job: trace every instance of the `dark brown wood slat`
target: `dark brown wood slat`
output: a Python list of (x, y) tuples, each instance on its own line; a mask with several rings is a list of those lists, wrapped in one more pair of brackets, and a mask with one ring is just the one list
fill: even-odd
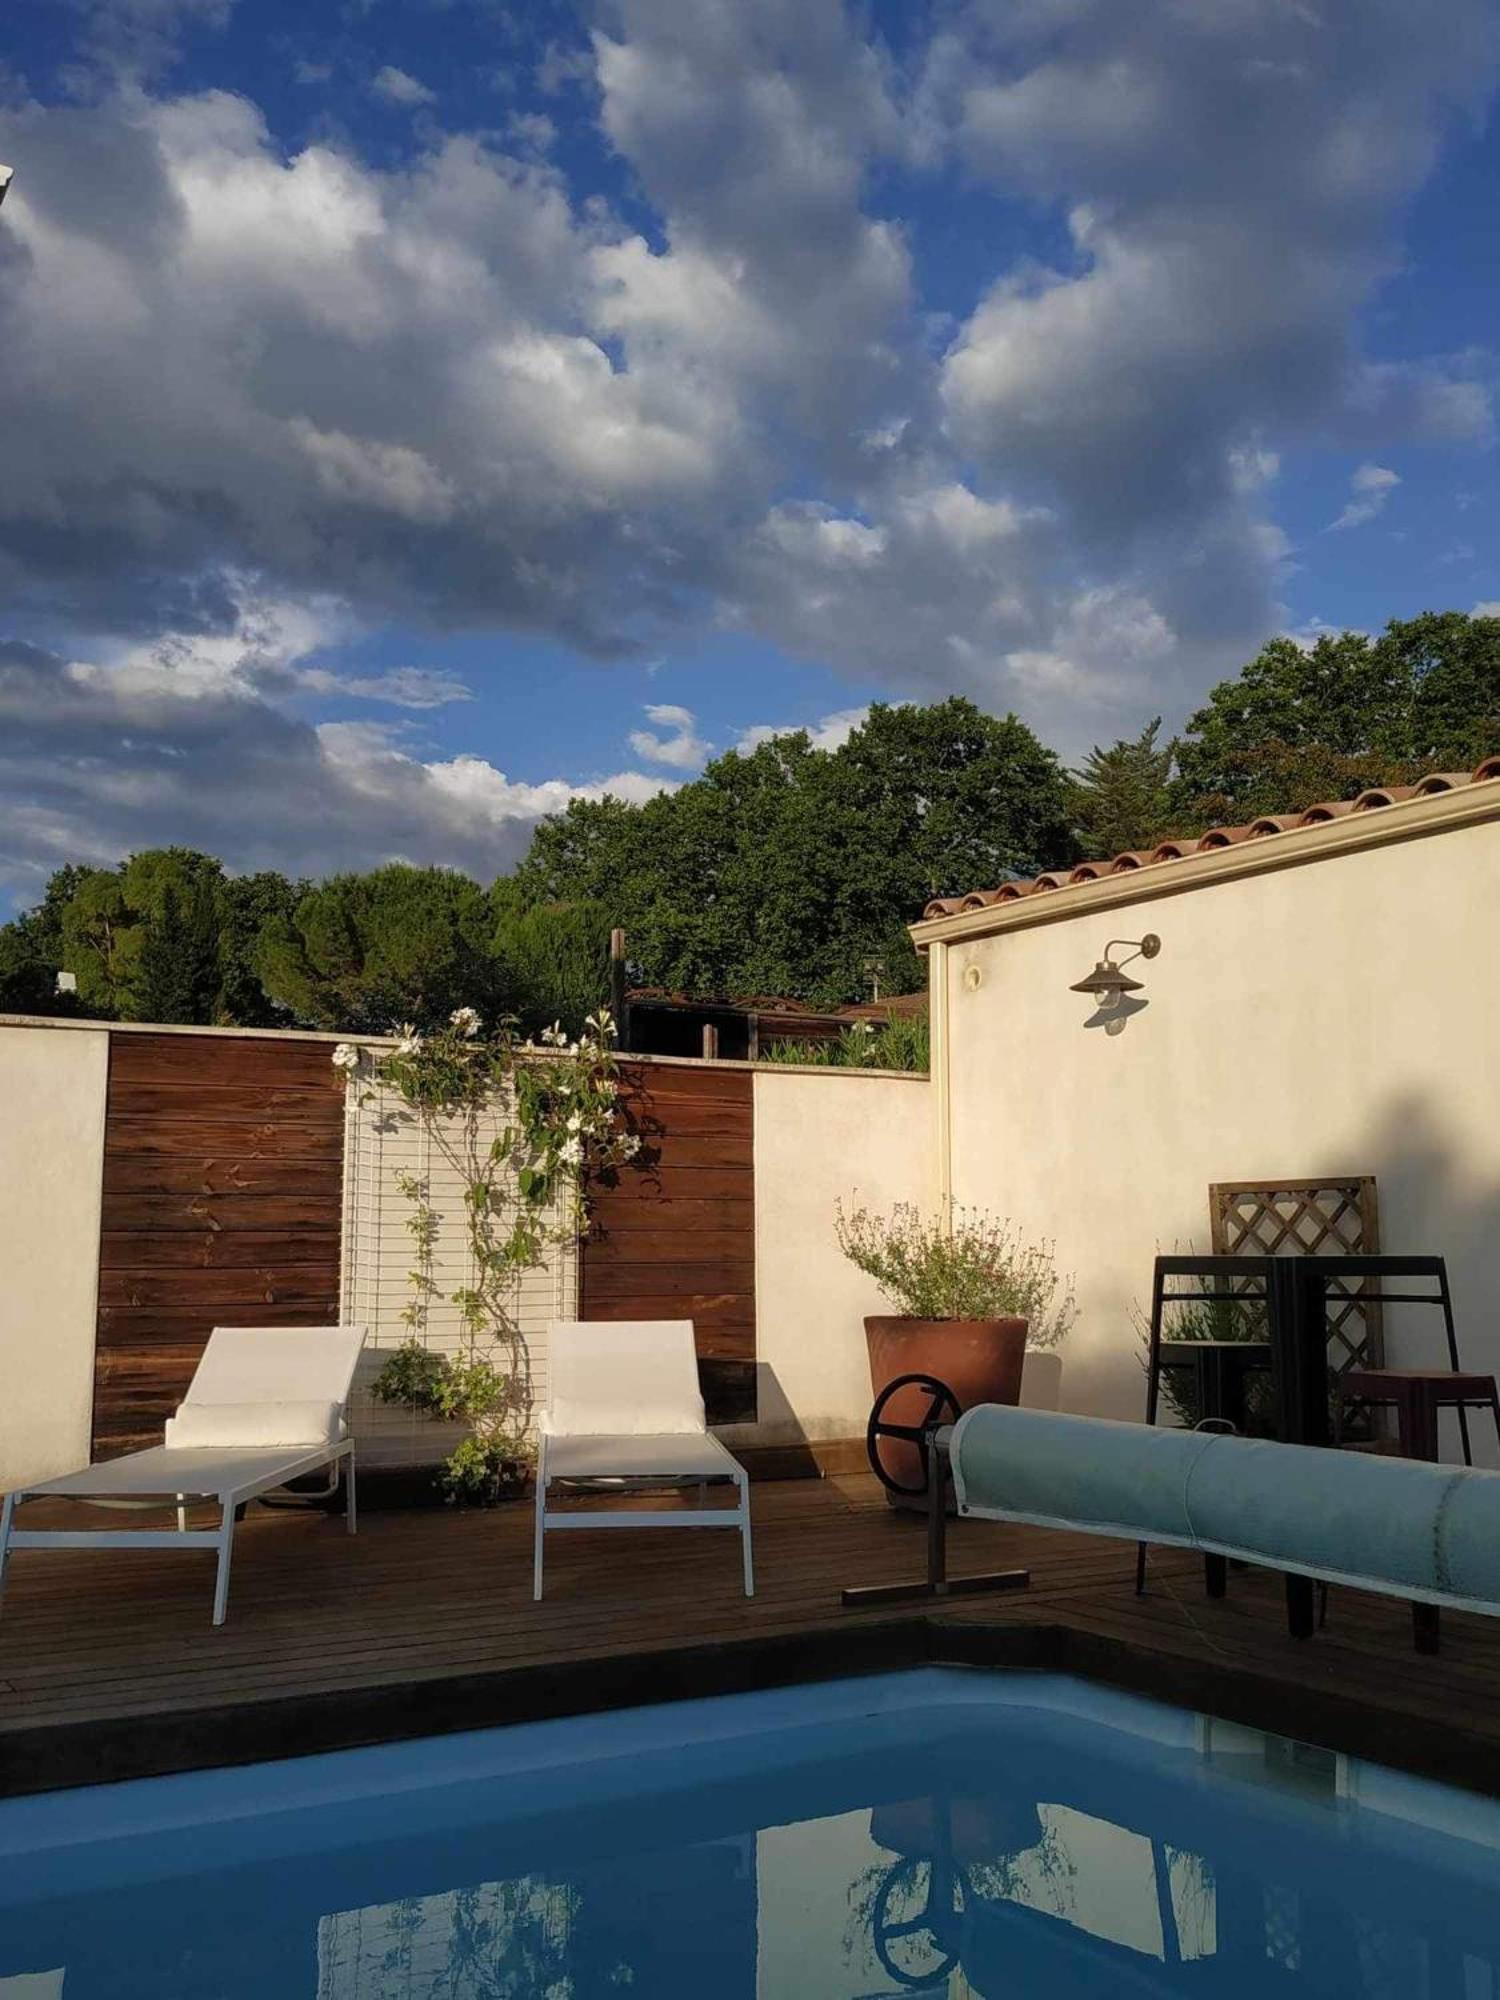
[(333, 1237), (336, 1249), (341, 1223), (341, 1201), (336, 1195), (283, 1195), (275, 1193), (111, 1193), (109, 1197), (110, 1228), (104, 1239), (104, 1262), (107, 1269), (132, 1261), (131, 1251), (138, 1238), (157, 1248), (157, 1261), (170, 1264), (180, 1255), (188, 1262), (196, 1261), (192, 1255), (175, 1250), (167, 1239), (176, 1236), (222, 1238), (243, 1234), (273, 1240), (288, 1233), (314, 1233)]
[(596, 1271), (589, 1281), (589, 1297), (601, 1304), (613, 1300), (627, 1300), (648, 1291), (657, 1296), (731, 1294), (752, 1298), (754, 1293), (754, 1260), (726, 1259), (689, 1263), (685, 1259), (645, 1265), (630, 1264), (611, 1259), (606, 1268)]
[(248, 1160), (341, 1159), (343, 1138), (342, 1119), (337, 1124), (243, 1119), (158, 1119), (150, 1116), (122, 1118), (106, 1113), (106, 1155), (225, 1156)]
[(653, 1163), (643, 1170), (629, 1170), (606, 1183), (597, 1184), (590, 1197), (607, 1209), (611, 1203), (641, 1203), (649, 1197), (654, 1202), (666, 1202), (684, 1196), (712, 1201), (754, 1202), (753, 1159), (727, 1166), (675, 1165), (669, 1162)]
[(239, 1037), (116, 1033), (111, 1035), (110, 1076), (112, 1084), (160, 1083), (261, 1085), (270, 1080), (281, 1085), (326, 1083), (331, 1075), (331, 1056), (336, 1038), (314, 1042), (275, 1036), (244, 1038)]
[(332, 1227), (326, 1223), (318, 1229), (237, 1229), (220, 1227), (171, 1230), (149, 1229), (106, 1231), (101, 1238), (101, 1271), (105, 1273), (155, 1272), (279, 1268), (282, 1258), (294, 1253), (304, 1265), (315, 1260), (322, 1269), (337, 1269), (339, 1237), (336, 1219)]
[(640, 1199), (612, 1194), (596, 1194), (591, 1201), (591, 1221), (595, 1233), (623, 1233), (706, 1230), (717, 1231), (726, 1228), (726, 1214), (736, 1232), (743, 1219), (733, 1214), (735, 1202), (751, 1203), (754, 1195), (748, 1184), (744, 1195), (717, 1198), (662, 1195), (648, 1203)]
[(695, 1134), (681, 1137), (668, 1133), (648, 1136), (644, 1142), (642, 1154), (644, 1165), (635, 1175), (638, 1186), (649, 1187), (654, 1172), (675, 1169), (708, 1168), (730, 1168), (753, 1169), (753, 1142), (749, 1135), (731, 1132)]
[(310, 1120), (338, 1130), (343, 1126), (344, 1091), (331, 1072), (327, 1078), (305, 1083), (266, 1082), (261, 1084), (139, 1083), (112, 1083), (109, 1095), (110, 1114), (121, 1118), (169, 1120), (229, 1117), (273, 1120), (282, 1122)]
[(186, 1268), (113, 1270), (101, 1273), (99, 1291), (101, 1309), (218, 1306), (224, 1304), (278, 1304), (326, 1299), (337, 1255), (336, 1245), (333, 1258), (300, 1265), (262, 1263), (250, 1268)]
[(102, 1380), (103, 1357), (108, 1350), (121, 1346), (146, 1348), (180, 1346), (196, 1341), (199, 1353), (214, 1324), (268, 1325), (308, 1325), (333, 1324), (337, 1322), (338, 1296), (336, 1284), (327, 1284), (319, 1294), (309, 1287), (307, 1296), (273, 1302), (246, 1298), (191, 1305), (105, 1305), (100, 1308), (98, 1339)]
[(104, 1195), (157, 1193), (319, 1196), (338, 1200), (341, 1175), (331, 1177), (327, 1158), (308, 1160), (248, 1160), (229, 1153), (186, 1153), (180, 1158), (164, 1155), (106, 1154), (103, 1172)]
[(627, 1101), (636, 1100), (657, 1101), (682, 1100), (693, 1104), (716, 1103), (747, 1107), (753, 1104), (753, 1077), (747, 1072), (689, 1068), (627, 1061), (620, 1066), (621, 1096)]
[(744, 1260), (747, 1232), (742, 1226), (726, 1226), (722, 1213), (717, 1217), (700, 1217), (686, 1227), (673, 1220), (670, 1226), (623, 1228), (616, 1224), (596, 1225), (592, 1240), (601, 1248), (609, 1248), (611, 1265), (616, 1268), (629, 1264), (680, 1263), (689, 1258), (695, 1263)]

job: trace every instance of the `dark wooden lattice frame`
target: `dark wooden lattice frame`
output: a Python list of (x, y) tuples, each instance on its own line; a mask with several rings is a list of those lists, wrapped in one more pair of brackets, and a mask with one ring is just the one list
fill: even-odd
[[(1329, 1256), (1380, 1253), (1377, 1184), (1374, 1176), (1210, 1184), (1211, 1243), (1215, 1255), (1300, 1254)], [(1383, 1363), (1383, 1323), (1381, 1302), (1360, 1296), (1370, 1287), (1364, 1280), (1341, 1295), (1330, 1289), (1328, 1300), (1330, 1366), (1336, 1375), (1352, 1367), (1380, 1367)]]

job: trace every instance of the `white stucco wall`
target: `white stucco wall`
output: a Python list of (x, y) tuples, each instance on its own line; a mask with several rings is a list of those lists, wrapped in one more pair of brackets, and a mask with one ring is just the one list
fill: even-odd
[(754, 1077), (758, 1424), (724, 1430), (727, 1443), (785, 1444), (862, 1436), (871, 1404), (862, 1317), (885, 1310), (875, 1286), (843, 1258), (834, 1236), (835, 1202), (885, 1208), (901, 1200), (931, 1206), (933, 1190), (929, 1086), (924, 1079), (842, 1070), (802, 1072), (761, 1069)]
[[(1140, 1416), (1144, 1390), (1133, 1314), (1148, 1298), (1155, 1251), (1208, 1247), (1209, 1183), (1364, 1172), (1378, 1176), (1383, 1249), (1444, 1254), (1448, 1260), (1465, 1364), (1500, 1369), (1500, 819), (1391, 843), (947, 946), (953, 1196), (1057, 1238), (1062, 1262), (1077, 1272), (1081, 1317), (1064, 1350), (1063, 1405), (1096, 1414)], [(1161, 957), (1130, 969), (1145, 980), (1144, 1005), (1113, 1035), (1089, 1024), (1090, 1002), (1068, 991), (1115, 937), (1137, 938), (1149, 930), (1162, 937)], [(1387, 1359), (1396, 1364), (1442, 1355), (1439, 1316), (1399, 1310), (1388, 1316)], [(1497, 1462), (1491, 1426), (1476, 1425), (1484, 1462)]]
[(93, 1384), (108, 1037), (107, 1031), (0, 1026), (0, 1489), (75, 1469), (89, 1461)]

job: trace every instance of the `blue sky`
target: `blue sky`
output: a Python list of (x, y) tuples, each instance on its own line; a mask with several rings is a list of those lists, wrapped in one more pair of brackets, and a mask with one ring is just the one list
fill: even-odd
[(1267, 637), (1500, 601), (1493, 410), (1500, 226), (1496, 18), (1486, 0), (1320, 0), (1138, 0), (880, 0), (602, 0), (598, 6), (470, 0), (11, 0), (0, 74), (0, 156), (17, 170), (0, 222), (0, 902), (29, 901), (54, 865), (173, 839), (308, 874), (400, 855), (494, 873), (516, 861), (540, 812), (606, 787), (636, 798), (693, 775), (706, 755), (797, 725), (837, 742), (869, 701), (964, 693), (1000, 713), (1014, 707), (1070, 758), (1163, 712), (1171, 725)]

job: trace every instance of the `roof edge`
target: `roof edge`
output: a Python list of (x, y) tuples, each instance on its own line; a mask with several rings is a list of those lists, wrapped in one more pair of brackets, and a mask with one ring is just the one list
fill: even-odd
[(1037, 893), (920, 921), (907, 927), (917, 948), (957, 942), (1159, 899), (1219, 883), (1500, 819), (1500, 784), (1478, 783), (1459, 789), (1410, 798), (1374, 811), (1352, 812), (1330, 823), (1302, 826), (1194, 854), (1169, 862), (1156, 862), (1069, 885), (1065, 892)]

